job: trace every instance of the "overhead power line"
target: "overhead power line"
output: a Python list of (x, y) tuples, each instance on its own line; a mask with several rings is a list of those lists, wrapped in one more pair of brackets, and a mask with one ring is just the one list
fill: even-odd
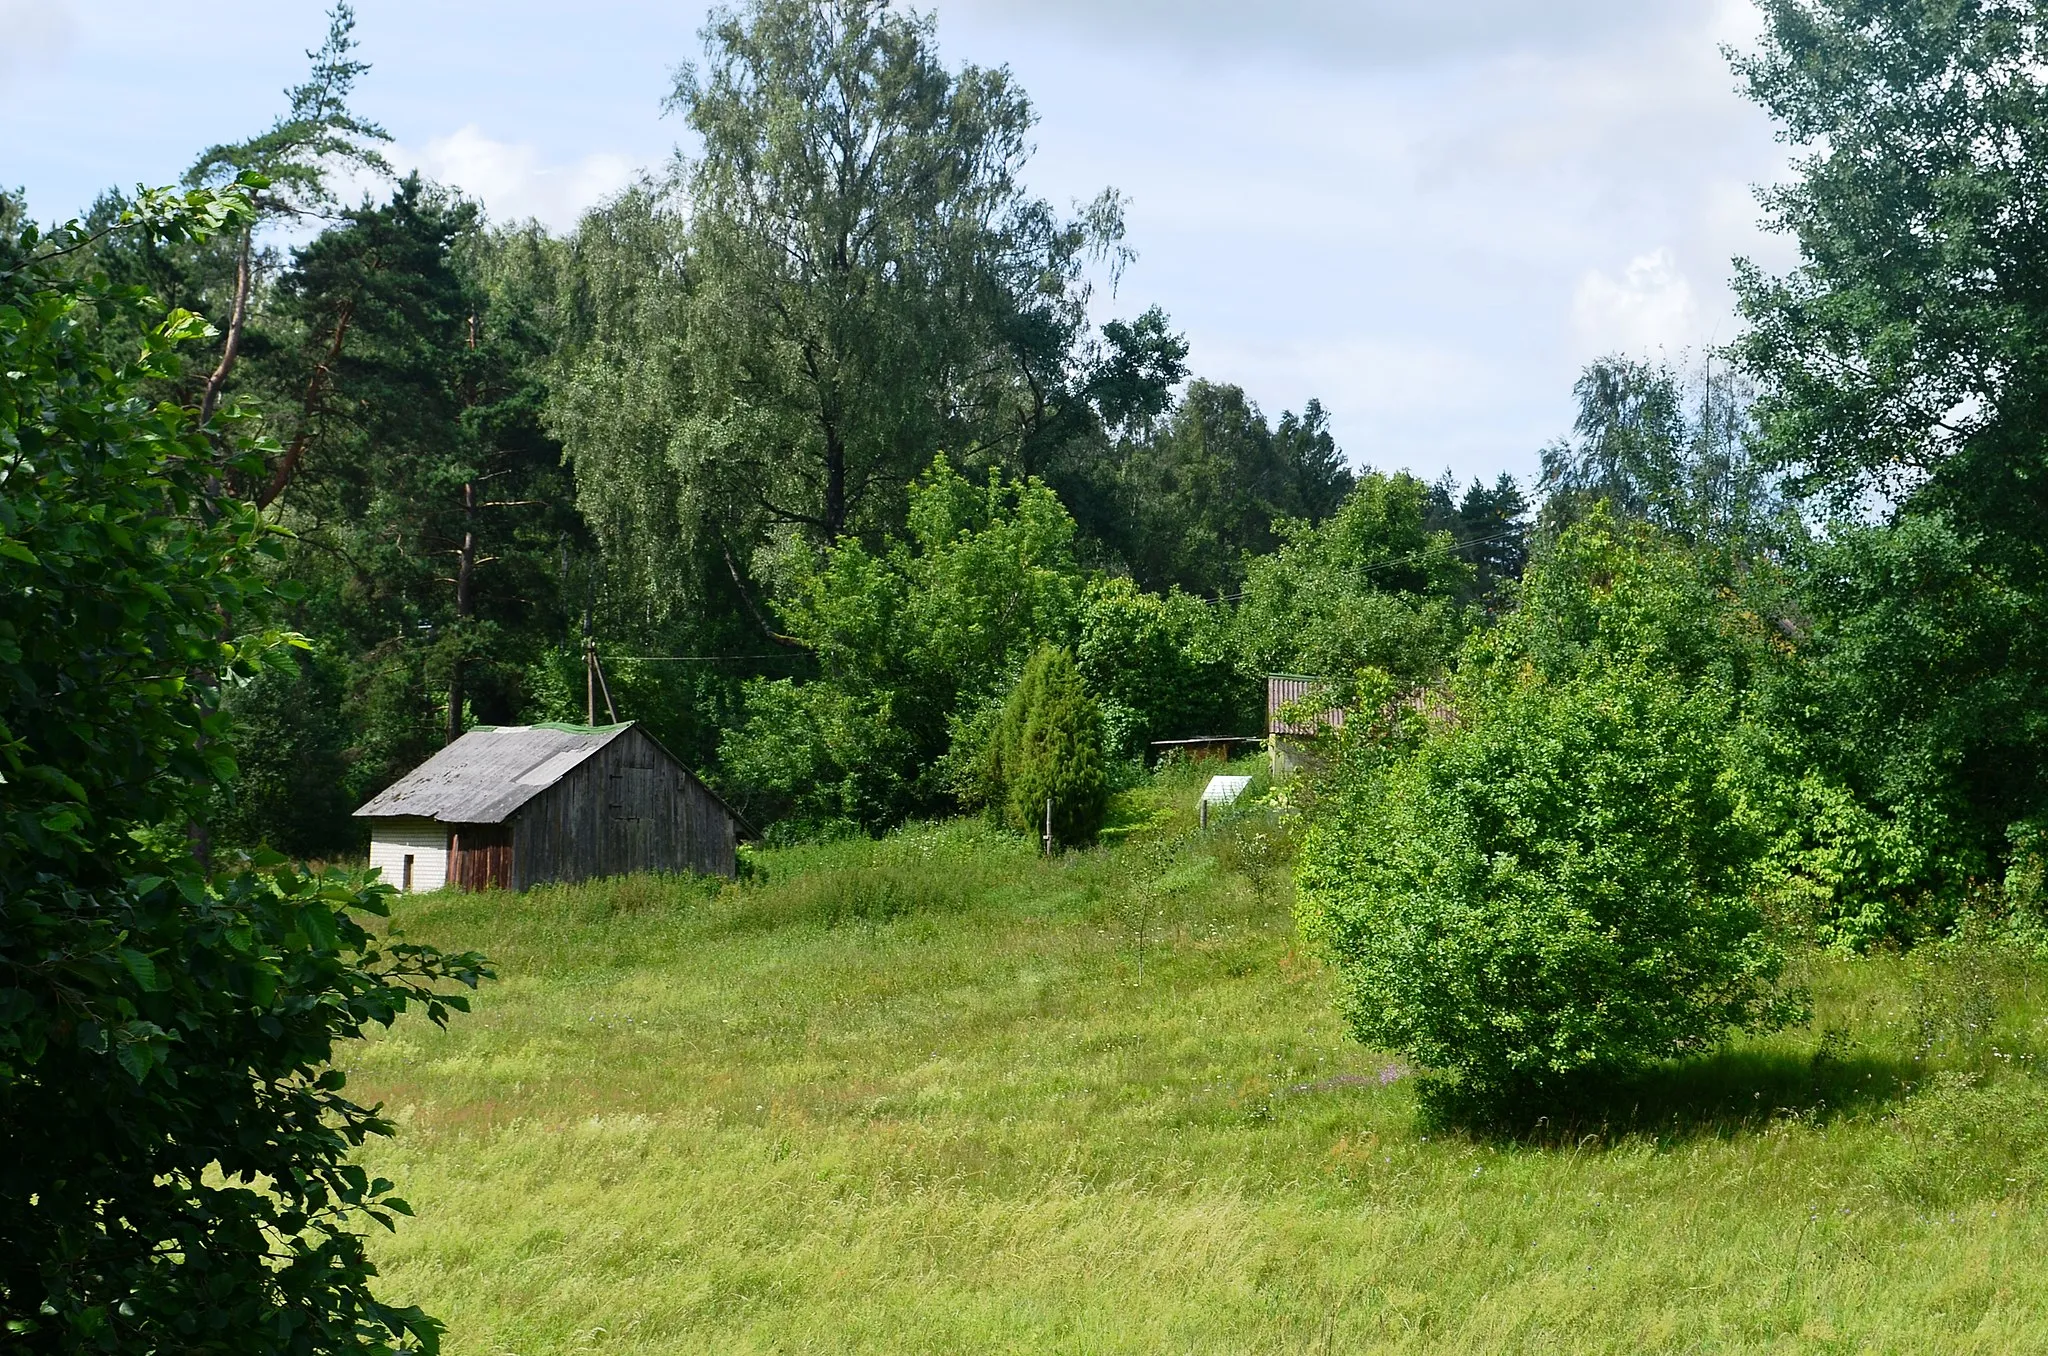
[(776, 654), (750, 655), (643, 656), (613, 655), (614, 662), (751, 662), (801, 657), (793, 652), (784, 652)]

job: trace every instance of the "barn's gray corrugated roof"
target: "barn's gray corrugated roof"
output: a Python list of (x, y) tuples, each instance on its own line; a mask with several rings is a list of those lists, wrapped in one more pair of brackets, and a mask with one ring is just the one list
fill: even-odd
[(499, 824), (633, 725), (629, 723), (598, 727), (552, 724), (518, 727), (479, 727), (468, 732), (356, 811), (356, 818), (421, 817), (448, 823)]

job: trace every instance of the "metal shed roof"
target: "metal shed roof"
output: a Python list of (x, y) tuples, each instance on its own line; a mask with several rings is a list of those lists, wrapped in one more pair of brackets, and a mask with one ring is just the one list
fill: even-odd
[(1218, 775), (1212, 777), (1202, 793), (1201, 802), (1215, 804), (1231, 804), (1236, 802), (1248, 788), (1252, 779), (1248, 776)]
[(446, 823), (491, 824), (501, 823), (633, 725), (629, 723), (596, 727), (553, 724), (513, 727), (476, 727), (354, 812), (356, 817), (375, 818), (400, 817), (433, 819)]

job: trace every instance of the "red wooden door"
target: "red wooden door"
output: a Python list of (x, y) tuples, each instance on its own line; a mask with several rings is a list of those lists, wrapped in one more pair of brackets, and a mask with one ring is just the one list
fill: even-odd
[(458, 826), (451, 835), (450, 862), (451, 883), (462, 890), (510, 889), (513, 877), (512, 827), (507, 824)]

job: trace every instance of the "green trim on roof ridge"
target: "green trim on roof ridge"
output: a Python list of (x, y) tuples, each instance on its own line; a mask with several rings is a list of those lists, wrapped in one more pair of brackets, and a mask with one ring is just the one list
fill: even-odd
[(634, 723), (629, 721), (608, 725), (586, 725), (563, 722), (537, 722), (528, 726), (514, 726), (510, 727), (478, 724), (469, 728), (468, 733), (489, 733), (520, 729), (542, 729), (571, 734), (591, 734), (614, 733), (627, 728)]

